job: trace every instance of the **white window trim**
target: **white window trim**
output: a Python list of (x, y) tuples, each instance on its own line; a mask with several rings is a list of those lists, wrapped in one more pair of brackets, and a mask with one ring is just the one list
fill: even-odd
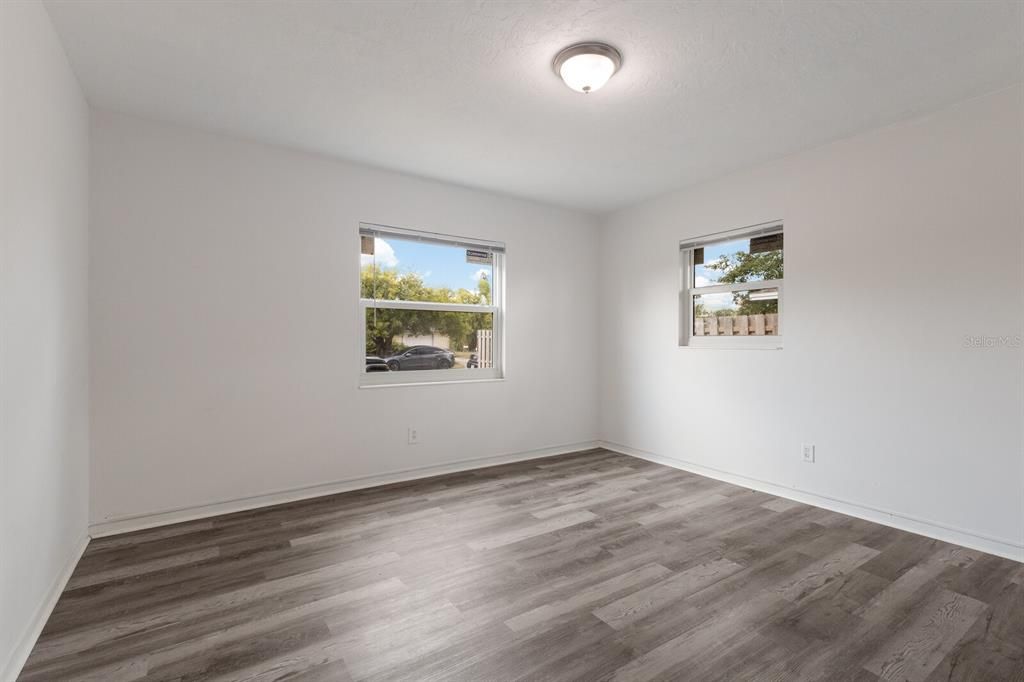
[(360, 298), (361, 308), (380, 308), (447, 312), (498, 313), (498, 307), (494, 305), (462, 304), (425, 301), (409, 301)]
[[(693, 280), (693, 250), (715, 243), (748, 237), (784, 233), (783, 222), (779, 220), (708, 235), (695, 240), (680, 241), (680, 270), (681, 274), (679, 300), (679, 346), (685, 348), (782, 350), (784, 301), (784, 280), (768, 280), (718, 285), (695, 288)], [(778, 288), (778, 305), (777, 334), (769, 336), (693, 336), (693, 296), (697, 295), (761, 289)]]
[[(361, 368), (358, 381), (359, 388), (365, 388), (494, 382), (505, 379), (505, 270), (505, 246), (501, 243), (455, 236), (360, 223), (359, 238), (368, 229), (406, 239), (428, 236), (432, 242), (459, 248), (479, 246), (492, 251), (492, 272), (491, 293), (492, 305), (482, 305), (419, 301), (406, 301), (360, 298), (357, 308), (359, 337), (357, 367)], [(492, 368), (456, 370), (449, 369), (396, 372), (365, 372), (366, 309), (375, 307), (381, 309), (397, 309), (453, 312), (492, 313)], [(361, 287), (361, 265), (357, 270), (357, 293)]]

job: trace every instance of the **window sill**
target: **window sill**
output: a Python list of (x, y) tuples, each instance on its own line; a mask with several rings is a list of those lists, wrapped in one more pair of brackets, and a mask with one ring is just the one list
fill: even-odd
[(432, 377), (426, 377), (418, 380), (414, 379), (387, 381), (366, 381), (361, 378), (358, 389), (370, 389), (419, 386), (432, 386), (458, 384), (473, 384), (501, 382), (505, 381), (505, 376), (486, 376), (477, 378), (459, 378), (451, 379)]
[(776, 337), (769, 341), (765, 341), (761, 339), (730, 339), (722, 338), (714, 340), (710, 339), (691, 339), (689, 343), (680, 344), (679, 348), (686, 349), (719, 350), (783, 350), (782, 338)]

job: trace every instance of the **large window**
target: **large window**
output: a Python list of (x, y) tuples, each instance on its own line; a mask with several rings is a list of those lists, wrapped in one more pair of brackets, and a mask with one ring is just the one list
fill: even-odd
[(681, 298), (680, 345), (702, 347), (780, 347), (783, 286), (783, 227), (781, 223), (770, 223), (749, 228), (716, 234), (680, 244), (683, 271)]
[(502, 377), (502, 351), (504, 247), (501, 243), (367, 224), (360, 224), (360, 281), (361, 337), (365, 347), (365, 357), (360, 357), (361, 385), (492, 379)]

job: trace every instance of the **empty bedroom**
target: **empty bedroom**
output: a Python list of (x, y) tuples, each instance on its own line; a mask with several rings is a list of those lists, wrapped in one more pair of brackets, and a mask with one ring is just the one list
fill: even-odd
[(371, 681), (769, 681), (1024, 682), (1024, 3), (1020, 0), (0, 0), (0, 682)]

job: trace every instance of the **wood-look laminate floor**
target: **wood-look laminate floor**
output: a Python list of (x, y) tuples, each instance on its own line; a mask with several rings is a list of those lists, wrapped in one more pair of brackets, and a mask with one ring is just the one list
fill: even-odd
[(20, 679), (27, 680), (702, 680), (1024, 680), (1024, 565), (606, 451), (592, 451), (371, 489), (92, 541), (54, 611)]

